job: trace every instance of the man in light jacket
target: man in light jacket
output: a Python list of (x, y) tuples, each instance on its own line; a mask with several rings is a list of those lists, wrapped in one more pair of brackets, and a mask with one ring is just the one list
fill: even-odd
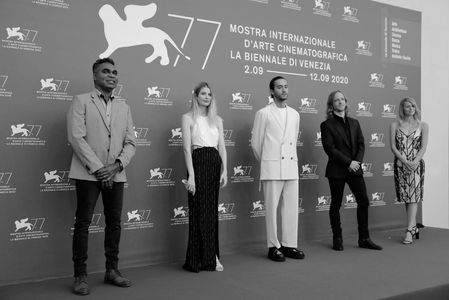
[(121, 220), (124, 186), (126, 175), (124, 170), (129, 163), (135, 152), (135, 139), (130, 108), (124, 99), (115, 98), (112, 93), (118, 82), (117, 71), (114, 61), (108, 57), (96, 61), (93, 65), (93, 77), (95, 89), (88, 93), (76, 96), (73, 101), (67, 115), (67, 121), (68, 139), (73, 149), (73, 153), (70, 170), (69, 177), (75, 180), (76, 184), (77, 207), (73, 238), (73, 257), (75, 282), (73, 288), (73, 292), (80, 295), (87, 295), (90, 291), (87, 282), (87, 267), (88, 231), (99, 194), (102, 193), (105, 221), (105, 242), (106, 270), (104, 282), (122, 287), (131, 287), (131, 282), (120, 274), (118, 267), (118, 258), (121, 229)]
[[(260, 163), (260, 179), (263, 187), (266, 217), (267, 245), (269, 249), (268, 256), (271, 260), (280, 262), (285, 261), (285, 257), (297, 259), (305, 258), (303, 251), (297, 249), (298, 223), (298, 217), (299, 177), (298, 170), (297, 143), (300, 122), (299, 113), (285, 104), (288, 97), (288, 84), (285, 78), (278, 76), (270, 81), (269, 88), (273, 102), (257, 112), (255, 118), (252, 133), (251, 144), (255, 157)], [(280, 242), (277, 235), (277, 209), (281, 201), (282, 238)]]

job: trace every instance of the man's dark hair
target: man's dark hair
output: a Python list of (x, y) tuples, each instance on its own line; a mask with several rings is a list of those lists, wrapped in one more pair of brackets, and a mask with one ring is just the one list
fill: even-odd
[(94, 74), (97, 70), (99, 65), (103, 64), (104, 63), (109, 63), (115, 66), (115, 64), (114, 60), (108, 57), (100, 59), (98, 59), (95, 61), (92, 67), (92, 70)]
[(277, 76), (272, 79), (271, 80), (269, 84), (269, 88), (270, 90), (274, 90), (274, 86), (275, 82), (276, 81), (280, 79), (285, 79), (285, 78), (281, 76)]

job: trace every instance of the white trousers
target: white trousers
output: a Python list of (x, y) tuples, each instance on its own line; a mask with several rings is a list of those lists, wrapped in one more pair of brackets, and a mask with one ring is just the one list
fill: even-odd
[[(297, 247), (298, 227), (298, 207), (299, 187), (298, 180), (262, 180), (265, 202), (267, 241), (267, 246), (280, 248), (281, 244), (286, 247)], [(282, 238), (280, 243), (277, 235), (277, 210), (280, 203)]]

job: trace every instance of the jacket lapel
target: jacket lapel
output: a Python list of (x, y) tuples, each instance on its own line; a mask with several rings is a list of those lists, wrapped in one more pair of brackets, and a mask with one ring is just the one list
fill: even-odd
[(352, 149), (356, 149), (357, 133), (355, 128), (355, 124), (357, 124), (352, 120), (348, 118), (347, 120), (348, 120), (350, 128), (350, 134), (351, 140), (350, 142)]
[(110, 133), (110, 128), (108, 123), (107, 121), (107, 117), (106, 117), (104, 105), (101, 103), (102, 99), (100, 99), (95, 91), (94, 90), (91, 94), (91, 100), (93, 101), (101, 116), (104, 124)]
[(275, 104), (273, 103), (271, 104), (270, 105), (270, 112), (272, 119), (274, 119), (277, 125), (282, 129), (282, 125), (281, 121), (278, 117), (274, 110), (276, 109)]
[(288, 106), (286, 107), (287, 111), (286, 118), (286, 123), (282, 125), (282, 121), (275, 112), (276, 107), (274, 106), (277, 104), (272, 103), (270, 109), (270, 111), (272, 119), (274, 119), (276, 124), (279, 126), (279, 131), (283, 132), (282, 133), (282, 137), (281, 141), (285, 141), (284, 140), (286, 136), (286, 131), (288, 130), (287, 126), (289, 118), (289, 115)]
[(288, 136), (287, 133), (290, 129), (289, 126), (289, 122), (291, 115), (290, 108), (289, 110), (288, 104), (285, 109), (286, 109), (286, 116), (285, 125), (285, 129), (283, 133), (282, 142), (285, 142), (285, 140), (287, 137)]

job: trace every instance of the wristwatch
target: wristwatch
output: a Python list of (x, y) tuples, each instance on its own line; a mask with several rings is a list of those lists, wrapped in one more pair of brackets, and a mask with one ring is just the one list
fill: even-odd
[(119, 172), (123, 171), (124, 168), (122, 162), (118, 159), (114, 162), (117, 162), (119, 165)]

